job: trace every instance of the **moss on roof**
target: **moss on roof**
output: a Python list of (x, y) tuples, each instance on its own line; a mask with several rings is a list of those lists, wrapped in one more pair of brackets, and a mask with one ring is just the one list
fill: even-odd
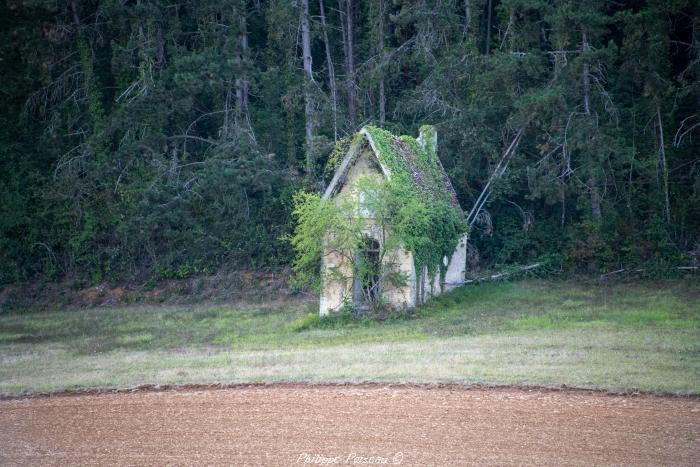
[(427, 126), (421, 127), (421, 135), (418, 139), (408, 136), (396, 136), (385, 130), (366, 125), (354, 136), (323, 197), (327, 199), (335, 195), (344, 184), (350, 169), (368, 146), (390, 183), (390, 198), (395, 202), (390, 223), (393, 234), (398, 236), (406, 249), (411, 251), (418, 271), (425, 265), (431, 274), (439, 270), (444, 273), (446, 265), (443, 259), (452, 255), (460, 235), (468, 232), (464, 214), (459, 204), (453, 187), (437, 155), (437, 141), (434, 127)]
[(443, 166), (437, 156), (432, 137), (436, 132), (432, 126), (425, 126), (421, 128), (421, 133), (428, 136), (422, 146), (417, 139), (407, 135), (397, 136), (383, 129), (371, 126), (366, 126), (362, 129), (370, 136), (380, 162), (389, 171), (392, 178), (402, 178), (418, 192), (435, 201), (445, 201), (458, 211), (459, 217), (464, 218), (464, 214), (459, 204), (455, 191)]

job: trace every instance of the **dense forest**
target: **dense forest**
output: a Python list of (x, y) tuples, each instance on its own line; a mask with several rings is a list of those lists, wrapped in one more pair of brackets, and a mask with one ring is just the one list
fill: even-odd
[(416, 134), (420, 124), (434, 124), (439, 134), (439, 154), (466, 212), (472, 211), (469, 265), (474, 269), (546, 259), (565, 270), (591, 273), (629, 266), (657, 270), (697, 263), (700, 247), (700, 3), (692, 0), (9, 0), (0, 5), (0, 283), (75, 278), (86, 281), (174, 278), (229, 270), (289, 265), (293, 251), (283, 237), (292, 230), (292, 197), (297, 190), (321, 191), (331, 178), (326, 163), (341, 154), (353, 133), (368, 123), (398, 134)]

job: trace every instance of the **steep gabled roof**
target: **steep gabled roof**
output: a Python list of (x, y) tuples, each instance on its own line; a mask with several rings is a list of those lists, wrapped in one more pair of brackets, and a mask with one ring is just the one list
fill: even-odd
[(336, 194), (345, 183), (348, 172), (361, 153), (361, 149), (367, 144), (371, 149), (384, 175), (390, 180), (394, 174), (400, 173), (407, 176), (415, 190), (436, 201), (441, 200), (448, 201), (459, 213), (460, 217), (464, 219), (464, 214), (458, 202), (456, 193), (442, 164), (437, 156), (437, 136), (434, 127), (426, 125), (421, 127), (419, 139), (408, 136), (402, 136), (398, 137), (385, 130), (370, 126), (363, 127), (359, 132), (360, 137), (354, 138), (350, 148), (340, 164), (324, 194), (324, 199)]

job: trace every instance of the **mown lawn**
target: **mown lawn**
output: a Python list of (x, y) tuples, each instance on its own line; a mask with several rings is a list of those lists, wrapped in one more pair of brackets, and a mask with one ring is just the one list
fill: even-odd
[(568, 385), (577, 387), (700, 394), (700, 284), (696, 281), (653, 282), (608, 285), (532, 280), (465, 287), (439, 298), (412, 313), (385, 321), (336, 319), (318, 320), (313, 312), (314, 304), (231, 305), (109, 308), (0, 315), (0, 393), (20, 393), (90, 387), (126, 387), (142, 384), (226, 383), (268, 381), (311, 381), (478, 382), (500, 384)]

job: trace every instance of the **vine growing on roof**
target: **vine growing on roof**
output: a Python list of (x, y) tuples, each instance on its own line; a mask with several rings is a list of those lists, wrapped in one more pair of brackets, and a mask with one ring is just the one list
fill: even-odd
[[(461, 235), (467, 232), (463, 214), (458, 206), (453, 203), (434, 151), (429, 147), (432, 137), (423, 143), (409, 136), (397, 137), (379, 128), (365, 127), (378, 154), (379, 161), (389, 176), (365, 175), (358, 177), (349, 193), (342, 193), (330, 198), (301, 191), (294, 198), (295, 231), (289, 238), (296, 252), (294, 268), (298, 282), (320, 287), (325, 279), (322, 274), (331, 274), (333, 280), (350, 281), (355, 277), (379, 277), (383, 287), (398, 287), (404, 285), (407, 278), (398, 273), (397, 253), (402, 249), (412, 253), (417, 271), (426, 267), (431, 275), (438, 273), (444, 275), (446, 266), (442, 258), (450, 258)], [(356, 253), (362, 249), (369, 230), (379, 242), (379, 271), (367, 271), (368, 265), (359, 260)], [(349, 268), (332, 268), (325, 272), (320, 267), (322, 255), (333, 252), (343, 259)], [(359, 157), (360, 150), (353, 152), (350, 157)], [(367, 218), (371, 218), (373, 228), (368, 228)], [(374, 294), (378, 301), (382, 294)]]

